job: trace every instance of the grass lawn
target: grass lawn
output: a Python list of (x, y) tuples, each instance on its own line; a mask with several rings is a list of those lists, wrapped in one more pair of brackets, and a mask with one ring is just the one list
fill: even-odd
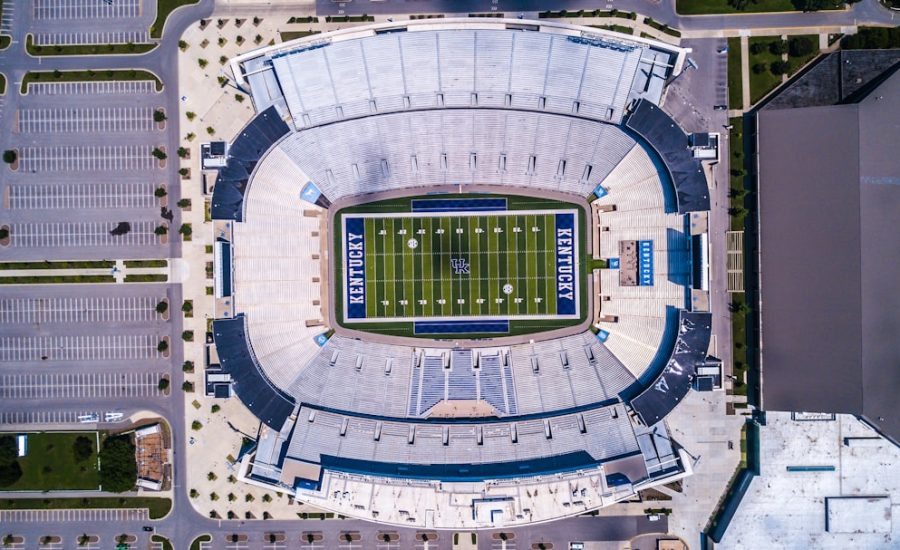
[[(733, 393), (737, 395), (747, 395), (748, 384), (743, 383), (748, 372), (747, 353), (746, 314), (733, 311), (732, 316), (733, 358), (733, 374), (736, 378), (733, 389)], [(745, 302), (745, 293), (731, 293), (731, 299), (733, 304), (737, 305)]]
[(800, 57), (789, 57), (790, 65), (790, 74), (794, 74), (821, 53), (818, 48), (819, 40), (819, 36), (815, 34), (793, 36), (790, 38), (805, 38), (811, 41), (815, 46), (814, 51), (808, 55)]
[[(769, 44), (774, 41), (780, 41), (780, 37), (749, 37), (749, 43), (750, 49), (755, 44), (761, 44), (765, 47), (761, 53), (757, 54), (750, 53), (749, 65), (750, 69), (750, 93), (751, 103), (755, 104), (764, 96), (782, 82), (782, 77), (779, 75), (774, 75), (769, 69), (772, 62), (781, 61), (781, 56), (772, 54), (768, 48)], [(753, 71), (753, 67), (760, 63), (765, 63), (766, 69), (762, 73), (758, 74)]]
[[(97, 432), (44, 432), (42, 433), (28, 433), (28, 455), (18, 459), (22, 472), (22, 477), (15, 483), (3, 489), (8, 491), (94, 490), (99, 488), (99, 474), (97, 456)], [(90, 439), (94, 450), (90, 457), (80, 462), (76, 462), (72, 445), (79, 436), (84, 436)]]
[(45, 261), (41, 262), (6, 262), (0, 263), (0, 270), (45, 269), (97, 269), (110, 268), (114, 267), (115, 262), (111, 261)]
[[(735, 117), (728, 120), (732, 128), (729, 133), (730, 175), (730, 200), (729, 208), (735, 208), (744, 207), (745, 199), (743, 198), (732, 196), (733, 192), (738, 192), (744, 189), (744, 175), (739, 175), (743, 168), (744, 163), (743, 148), (743, 117)], [(731, 216), (731, 230), (740, 230), (744, 229), (744, 216)]]
[(620, 25), (591, 25), (592, 28), (598, 28), (612, 31), (630, 35), (633, 34), (635, 29)]
[(732, 109), (743, 109), (741, 66), (741, 50), (739, 37), (728, 38), (728, 59), (727, 78), (729, 94), (729, 107)]
[(126, 273), (125, 282), (128, 283), (153, 282), (165, 282), (168, 280), (168, 276), (165, 274), (143, 274), (127, 275)]
[(0, 285), (15, 284), (59, 284), (82, 283), (115, 283), (115, 278), (111, 275), (86, 275), (84, 276), (26, 276), (4, 277), (0, 276)]
[(31, 36), (29, 35), (26, 40), (26, 50), (28, 54), (35, 56), (62, 56), (79, 55), (83, 56), (94, 55), (106, 55), (139, 54), (145, 53), (155, 48), (158, 44), (116, 44), (72, 45), (35, 45)]
[(125, 260), (124, 263), (126, 267), (141, 268), (146, 268), (167, 267), (167, 260), (158, 259), (156, 260)]
[[(676, 12), (681, 15), (727, 14), (744, 13), (779, 12), (802, 11), (792, 0), (758, 0), (754, 2), (747, 2), (743, 9), (734, 8), (727, 0), (676, 0)], [(837, 4), (827, 9), (840, 9), (841, 5)]]
[(122, 69), (118, 70), (105, 70), (97, 71), (89, 70), (67, 71), (31, 71), (25, 74), (21, 84), (21, 94), (27, 94), (30, 83), (53, 82), (113, 81), (141, 81), (146, 80), (153, 81), (158, 92), (163, 90), (163, 83), (153, 74), (145, 70), (131, 69)]
[(320, 31), (315, 31), (310, 30), (306, 31), (281, 31), (280, 34), (282, 42), (285, 42), (296, 39), (314, 35), (320, 33)]
[(0, 498), (0, 510), (47, 510), (70, 509), (93, 509), (108, 508), (121, 509), (125, 508), (134, 509), (148, 509), (150, 519), (159, 519), (168, 514), (172, 506), (171, 499), (155, 497), (92, 497), (88, 498), (45, 498), (23, 499), (6, 499)]
[(181, 6), (195, 4), (200, 0), (157, 0), (157, 16), (150, 28), (150, 32), (151, 38), (161, 38), (165, 22), (171, 12)]

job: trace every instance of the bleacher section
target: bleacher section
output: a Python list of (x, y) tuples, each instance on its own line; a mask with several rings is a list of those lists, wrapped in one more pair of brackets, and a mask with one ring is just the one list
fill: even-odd
[[(447, 184), (479, 184), (551, 189), (586, 197), (635, 146), (635, 141), (617, 126), (565, 116), (519, 111), (465, 109), (433, 110), (370, 116), (364, 119), (340, 122), (292, 134), (278, 145), (308, 177), (332, 200), (346, 196), (398, 189)], [(564, 160), (566, 169), (560, 175), (559, 165)]]
[(211, 205), (211, 211), (213, 219), (230, 219), (241, 222), (244, 196), (249, 179), (258, 161), (275, 143), (291, 130), (282, 119), (274, 106), (254, 117), (233, 141), (228, 151), (227, 165), (218, 172)]
[(694, 158), (689, 146), (688, 138), (677, 123), (657, 105), (645, 100), (640, 100), (631, 112), (626, 121), (626, 126), (644, 138), (658, 153), (663, 159), (674, 186), (678, 204), (678, 212), (682, 214), (697, 211), (706, 211), (710, 209), (710, 199), (708, 186), (700, 161)]
[(623, 405), (618, 404), (573, 414), (515, 422), (447, 423), (434, 422), (393, 422), (330, 412), (302, 406), (286, 454), (288, 458), (324, 465), (330, 469), (393, 477), (435, 479), (450, 481), (529, 476), (590, 467), (619, 458), (637, 455), (641, 451)]
[(245, 316), (241, 315), (234, 318), (214, 320), (213, 333), (221, 366), (224, 371), (231, 375), (233, 390), (241, 400), (262, 422), (276, 430), (280, 429), (295, 407), (294, 400), (272, 384), (261, 371), (246, 334)]
[(515, 345), (510, 348), (510, 368), (514, 382), (519, 415), (538, 414), (584, 406), (617, 399), (619, 393), (636, 380), (614, 355), (588, 331), (583, 334), (530, 344)]
[[(307, 128), (344, 119), (414, 109), (473, 107), (526, 109), (570, 114), (616, 123), (621, 120), (643, 52), (650, 49), (644, 45), (608, 38), (585, 40), (575, 36), (493, 29), (440, 31), (423, 29), (412, 32), (393, 33), (335, 42), (323, 41), (321, 47), (301, 46), (294, 50), (272, 54), (270, 60), (296, 128)], [(266, 82), (258, 82), (257, 87), (267, 88)]]
[(695, 375), (696, 365), (706, 359), (711, 337), (711, 313), (680, 311), (678, 336), (672, 354), (665, 367), (656, 378), (642, 393), (632, 400), (630, 404), (643, 423), (648, 426), (655, 424), (667, 415), (685, 396), (691, 388), (692, 380)]

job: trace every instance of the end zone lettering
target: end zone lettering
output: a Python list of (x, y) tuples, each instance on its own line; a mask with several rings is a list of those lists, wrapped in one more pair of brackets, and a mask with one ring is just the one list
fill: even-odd
[(366, 314), (365, 277), (365, 241), (363, 220), (359, 218), (350, 218), (345, 221), (345, 269), (347, 305), (347, 317), (352, 318), (364, 318)]
[(577, 279), (577, 274), (575, 266), (575, 249), (577, 245), (576, 238), (574, 214), (567, 213), (565, 214), (556, 214), (556, 270), (557, 314), (571, 315), (576, 313), (576, 302), (575, 291)]

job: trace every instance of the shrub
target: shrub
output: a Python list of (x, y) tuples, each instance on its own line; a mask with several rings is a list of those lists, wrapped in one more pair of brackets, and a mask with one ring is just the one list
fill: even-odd
[(135, 457), (135, 447), (128, 436), (113, 436), (104, 440), (100, 453), (100, 460), (103, 466), (100, 470), (100, 480), (104, 491), (119, 492), (129, 491), (134, 487), (137, 477), (137, 467)]
[(155, 122), (161, 122), (167, 120), (165, 113), (162, 109), (156, 109), (153, 114), (153, 118)]
[(211, 407), (211, 412), (214, 413), (218, 413), (221, 409), (221, 407), (217, 404), (213, 404)]
[(233, 502), (238, 499), (237, 498), (233, 493), (229, 493), (227, 496), (228, 501), (231, 502)]
[(192, 234), (192, 227), (191, 225), (186, 223), (187, 224), (182, 224), (179, 229), (179, 233), (185, 237), (190, 237)]
[(200, 58), (202, 59), (198, 59), (198, 64), (201, 69), (206, 68), (208, 64), (208, 62), (206, 59)]
[(162, 353), (168, 350), (169, 349), (169, 345), (167, 341), (165, 340), (160, 340), (157, 346), (157, 348), (158, 352)]
[(246, 40), (240, 35), (238, 35), (236, 38), (236, 43), (239, 45), (244, 44), (242, 43)]
[(194, 332), (190, 330), (186, 330), (182, 332), (182, 339), (187, 342), (192, 342), (194, 338)]
[(186, 118), (190, 121), (192, 121), (195, 119), (196, 115), (196, 113), (189, 111), (188, 110), (185, 114)]
[(187, 177), (188, 176), (190, 171), (189, 170), (188, 168), (180, 168), (178, 171), (179, 175), (183, 177)]
[(809, 55), (815, 51), (815, 46), (809, 38), (805, 36), (800, 36), (791, 38), (788, 43), (788, 51), (791, 56), (802, 57)]
[(189, 150), (187, 148), (183, 147), (178, 147), (177, 151), (177, 155), (182, 159), (187, 158), (189, 154)]
[(210, 481), (214, 481), (217, 479), (217, 475), (214, 472), (210, 471), (207, 475), (207, 479)]
[(193, 310), (192, 300), (185, 300), (182, 307), (182, 312), (187, 313), (192, 312)]
[(782, 40), (778, 39), (773, 41), (769, 43), (769, 50), (772, 55), (781, 55), (788, 52), (787, 44)]
[(156, 312), (160, 314), (164, 314), (168, 309), (168, 302), (167, 302), (163, 300), (159, 302), (156, 306)]
[(215, 134), (215, 129), (212, 127), (210, 126), (206, 128), (206, 132), (211, 136)]
[(155, 147), (157, 148), (154, 148), (151, 154), (156, 158), (160, 160), (163, 160), (167, 158), (167, 154), (161, 149), (159, 147)]
[(193, 499), (198, 497), (199, 496), (199, 492), (195, 489), (191, 488), (189, 494), (190, 498), (192, 498)]
[(767, 65), (764, 63), (758, 63), (753, 65), (752, 70), (755, 74), (761, 74), (767, 70)]
[(264, 494), (262, 498), (263, 502), (264, 502), (268, 503), (272, 501), (272, 497), (267, 493), (265, 494)]
[(227, 42), (227, 40), (223, 37), (219, 37), (218, 41), (217, 42), (220, 47), (224, 47), (224, 46)]
[(73, 444), (73, 451), (76, 462), (81, 462), (91, 457), (94, 452), (93, 444), (92, 440), (85, 436), (78, 436)]
[(154, 192), (154, 196), (158, 198), (161, 198), (167, 195), (167, 192), (165, 188), (161, 186), (156, 188)]
[(158, 388), (160, 391), (164, 391), (168, 389), (170, 385), (170, 382), (168, 378), (160, 378), (159, 382), (158, 383)]
[(198, 431), (203, 427), (202, 423), (197, 420), (195, 420), (191, 423), (191, 427), (193, 431)]
[(167, 234), (168, 230), (167, 226), (163, 225), (160, 225), (155, 228), (154, 233), (159, 236), (161, 236)]
[(234, 97), (234, 99), (240, 103), (241, 103), (244, 101), (245, 97), (241, 94), (235, 94)]
[(775, 75), (780, 75), (787, 74), (790, 70), (790, 63), (783, 61), (775, 61), (770, 64), (770, 72)]
[(762, 53), (765, 49), (764, 44), (757, 42), (752, 43), (754, 44), (750, 44), (749, 49), (750, 53), (754, 55), (758, 55)]
[(184, 361), (182, 368), (183, 372), (193, 372), (194, 370), (194, 365), (193, 361)]
[(192, 132), (189, 132), (185, 137), (186, 140), (191, 141), (196, 138), (196, 134)]
[(14, 163), (17, 159), (17, 154), (15, 150), (5, 150), (3, 154), (3, 161), (8, 164)]
[(224, 65), (228, 60), (228, 59), (226, 56), (222, 55), (221, 57), (220, 55), (219, 61), (220, 65)]
[(182, 385), (182, 387), (183, 391), (188, 392), (193, 392), (194, 390), (194, 385), (193, 383), (189, 381), (185, 381)]
[(179, 40), (178, 43), (178, 47), (182, 52), (187, 50), (186, 49), (188, 48), (188, 44), (187, 42), (183, 40)]
[(210, 495), (210, 499), (213, 501), (215, 501), (219, 500), (219, 496), (214, 492), (213, 491)]

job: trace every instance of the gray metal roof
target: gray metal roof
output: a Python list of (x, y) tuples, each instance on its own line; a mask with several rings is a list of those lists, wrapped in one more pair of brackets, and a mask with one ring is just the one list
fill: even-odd
[(766, 111), (759, 113), (761, 328), (764, 408), (775, 410), (841, 412), (860, 415), (894, 441), (900, 439), (900, 417), (895, 401), (900, 388), (900, 158), (894, 149), (900, 134), (900, 73), (896, 73), (858, 104)]

